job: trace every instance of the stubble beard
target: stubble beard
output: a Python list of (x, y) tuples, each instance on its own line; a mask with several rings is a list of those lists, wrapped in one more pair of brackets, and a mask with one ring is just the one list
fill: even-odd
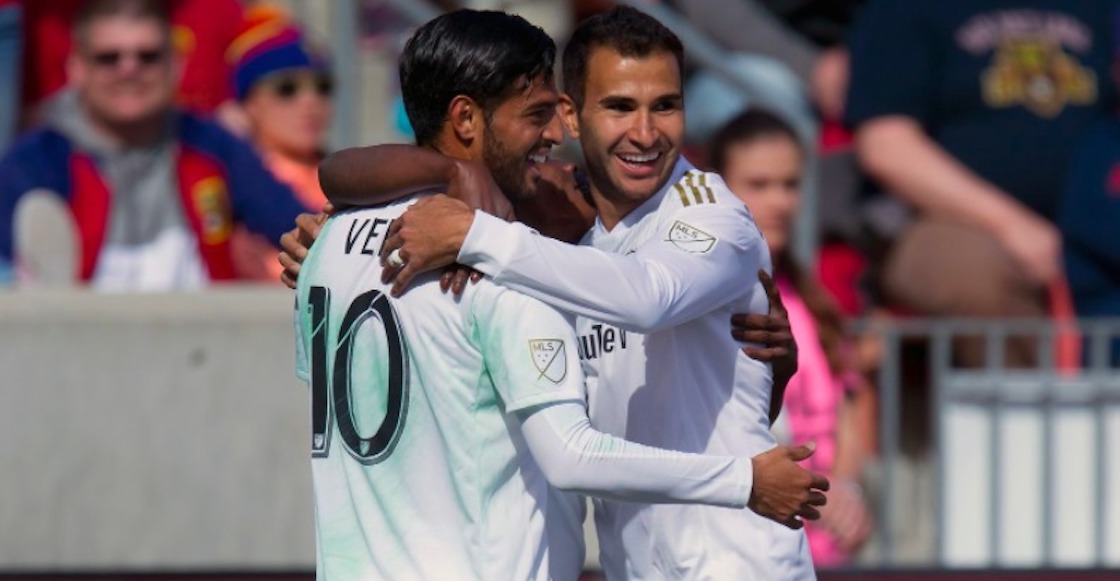
[(526, 181), (524, 155), (520, 156), (501, 146), (499, 141), (488, 126), (485, 129), (485, 140), (483, 150), (483, 161), (495, 182), (508, 199), (515, 200), (531, 197), (532, 193)]

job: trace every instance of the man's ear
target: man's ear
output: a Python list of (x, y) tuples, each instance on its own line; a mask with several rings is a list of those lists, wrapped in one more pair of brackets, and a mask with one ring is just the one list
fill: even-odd
[(474, 142), (481, 136), (484, 125), (484, 116), (480, 106), (470, 97), (463, 95), (457, 95), (451, 102), (448, 109), (448, 122), (457, 139), (461, 142), (468, 145)]
[(577, 108), (571, 97), (566, 94), (561, 94), (558, 106), (558, 111), (566, 131), (574, 139), (579, 139), (579, 125)]

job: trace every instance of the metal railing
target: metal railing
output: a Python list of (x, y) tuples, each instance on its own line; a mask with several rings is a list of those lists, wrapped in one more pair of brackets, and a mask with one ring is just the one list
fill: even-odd
[[(1030, 320), (906, 320), (877, 325), (884, 349), (878, 384), (880, 407), (881, 496), (877, 509), (881, 529), (878, 565), (918, 564), (945, 567), (1100, 567), (1120, 564), (1120, 542), (1105, 543), (1108, 538), (1120, 539), (1120, 528), (1108, 530), (1120, 508), (1109, 500), (1120, 484), (1120, 464), (1106, 451), (1120, 449), (1120, 373), (1115, 369), (1120, 319), (1080, 321), (1075, 327)], [(929, 420), (929, 450), (933, 482), (933, 534), (930, 561), (903, 563), (896, 545), (897, 531), (904, 527), (896, 473), (905, 460), (900, 446), (904, 433), (902, 418), (904, 382), (903, 345), (917, 341), (928, 344)], [(1078, 369), (1060, 368), (1055, 358), (1055, 340), (1062, 334), (1077, 331), (1086, 353)], [(1036, 347), (1037, 363), (1029, 368), (1008, 368), (1003, 364), (1006, 340), (1026, 337)], [(968, 369), (953, 364), (954, 342), (969, 337), (983, 337), (984, 367)], [(1059, 508), (1092, 521), (1077, 524), (1058, 516)], [(1070, 489), (1082, 492), (1071, 499)]]

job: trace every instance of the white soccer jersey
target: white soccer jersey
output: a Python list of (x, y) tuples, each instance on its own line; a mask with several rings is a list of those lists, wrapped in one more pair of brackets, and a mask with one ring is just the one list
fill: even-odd
[[(358, 579), (575, 579), (582, 564), (581, 507), (572, 496), (553, 491), (529, 455), (517, 453), (525, 446), (505, 412), (562, 400), (582, 401), (585, 396), (578, 359), (564, 352), (575, 348), (568, 321), (541, 303), (484, 281), (469, 287), (459, 301), (441, 293), (435, 280), (420, 281), (398, 300), (387, 296), (390, 287), (381, 283), (377, 254), (389, 222), (407, 208), (404, 201), (387, 207), (348, 212), (331, 219), (302, 267), (297, 297), (297, 343), (305, 359), (296, 369), (311, 386), (313, 483), (315, 491), (318, 578), (332, 581)], [(484, 351), (518, 354), (509, 359), (484, 361)]]
[[(767, 421), (772, 380), (769, 366), (746, 357), (730, 335), (730, 315), (734, 312), (766, 313), (768, 300), (756, 274), (760, 268), (771, 269), (767, 247), (744, 205), (727, 189), (719, 175), (699, 172), (681, 158), (667, 186), (608, 231), (598, 222), (582, 243), (594, 248), (576, 247), (539, 236), (523, 225), (507, 224), (478, 212), (458, 259), (494, 277), (495, 282), (527, 293), (579, 317), (580, 354), (588, 374), (589, 406), (594, 427), (640, 443), (683, 451), (754, 456), (776, 446)], [(696, 506), (660, 506), (599, 501), (596, 505), (602, 564), (608, 579), (811, 579), (815, 578), (805, 536), (748, 511)]]
[(332, 218), (303, 266), (297, 298), (297, 355), (300, 373), (311, 385), (313, 475), (315, 488), (319, 578), (326, 579), (576, 579), (583, 561), (581, 500), (548, 485), (610, 497), (651, 502), (702, 502), (742, 510), (750, 496), (750, 459), (665, 452), (626, 442), (589, 428), (575, 336), (568, 320), (543, 303), (486, 281), (470, 286), (460, 299), (442, 294), (432, 276), (397, 299), (388, 297), (376, 256), (389, 222), (404, 210), (404, 202), (387, 207), (351, 212)]

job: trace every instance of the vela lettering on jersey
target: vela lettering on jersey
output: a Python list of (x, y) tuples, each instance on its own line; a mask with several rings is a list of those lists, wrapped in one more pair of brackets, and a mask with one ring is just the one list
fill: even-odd
[(381, 241), (381, 245), (374, 249), (371, 243), (376, 239), (384, 234), (385, 230), (379, 230), (380, 227), (388, 225), (390, 221), (386, 219), (378, 218), (366, 219), (352, 221), (347, 235), (345, 249), (345, 254), (351, 254), (363, 233), (365, 233), (365, 237), (360, 249), (360, 253), (364, 255), (378, 255), (380, 252), (380, 246), (384, 244), (384, 237)]

